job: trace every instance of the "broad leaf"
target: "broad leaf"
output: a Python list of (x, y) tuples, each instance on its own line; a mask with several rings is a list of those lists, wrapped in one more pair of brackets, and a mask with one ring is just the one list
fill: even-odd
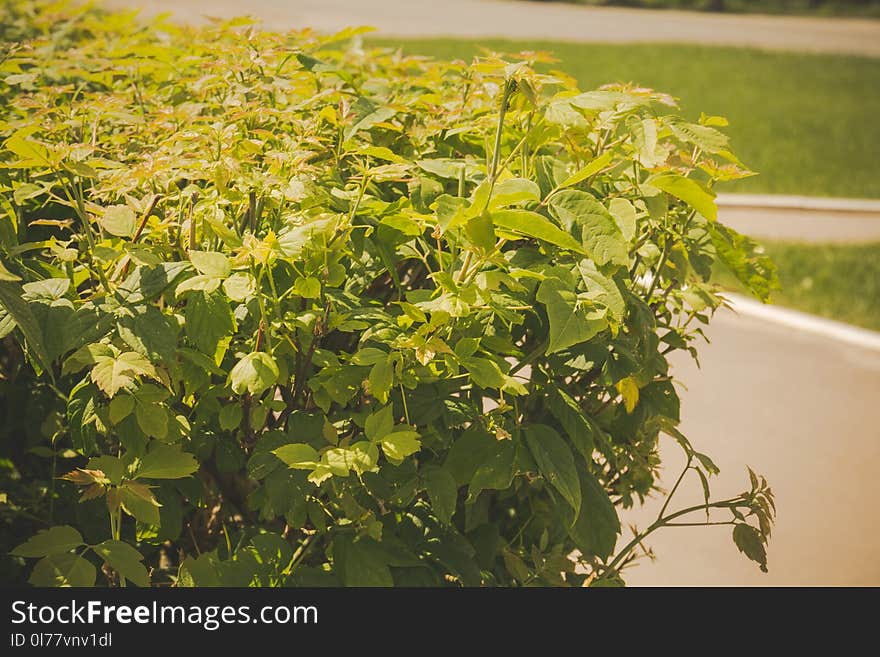
[(679, 175), (666, 173), (649, 179), (648, 184), (671, 195), (683, 201), (712, 222), (717, 221), (717, 209), (713, 194), (707, 191), (694, 180)]
[(525, 428), (525, 435), (526, 443), (538, 467), (538, 470), (545, 480), (552, 485), (573, 508), (575, 516), (579, 515), (581, 504), (581, 487), (578, 478), (578, 473), (571, 450), (557, 432), (547, 425), (535, 424)]
[(182, 451), (180, 446), (172, 445), (156, 444), (149, 452), (142, 457), (136, 473), (136, 478), (166, 479), (177, 479), (187, 477), (198, 470), (199, 465), (192, 454)]
[(49, 555), (37, 562), (28, 581), (33, 585), (39, 587), (91, 587), (95, 585), (96, 577), (96, 568), (84, 558), (71, 553)]
[(35, 535), (11, 551), (13, 555), (24, 557), (41, 557), (64, 553), (83, 545), (82, 535), (72, 527), (64, 525), (41, 530)]
[(583, 247), (570, 235), (553, 224), (550, 220), (535, 212), (524, 210), (498, 210), (491, 213), (493, 223), (496, 227), (546, 242), (577, 253), (584, 253)]
[(124, 352), (116, 356), (97, 356), (96, 363), (91, 372), (91, 380), (109, 397), (113, 397), (121, 388), (129, 388), (138, 377), (145, 376), (159, 380), (159, 376), (155, 367), (143, 356), (135, 352)]
[(498, 440), (488, 451), (483, 462), (479, 463), (469, 484), (468, 499), (471, 502), (475, 500), (482, 490), (489, 489), (503, 490), (510, 486), (514, 475), (514, 466), (516, 451), (516, 444), (511, 440)]
[(742, 523), (738, 523), (734, 526), (733, 533), (733, 539), (738, 549), (750, 559), (759, 564), (760, 568), (763, 572), (767, 572), (767, 559), (766, 550), (758, 530), (748, 524)]
[(233, 391), (237, 394), (242, 394), (246, 392), (252, 395), (259, 395), (277, 382), (279, 375), (279, 369), (273, 358), (265, 352), (253, 352), (243, 357), (229, 373), (229, 381)]
[(146, 569), (142, 563), (143, 557), (138, 551), (125, 542), (113, 540), (108, 540), (94, 546), (93, 550), (112, 568), (125, 578), (140, 587), (147, 587), (151, 583)]
[(549, 321), (549, 337), (547, 353), (554, 353), (587, 341), (606, 328), (608, 324), (602, 313), (592, 312), (582, 305), (575, 294), (558, 279), (551, 278), (542, 282), (538, 289), (537, 300), (545, 305)]
[(318, 466), (319, 462), (319, 457), (317, 451), (309, 445), (300, 443), (295, 443), (282, 446), (271, 451), (290, 468), (297, 469), (312, 470)]
[(605, 560), (614, 550), (620, 526), (616, 511), (607, 493), (592, 474), (581, 470), (580, 474), (581, 486), (581, 510), (574, 523), (569, 530), (569, 534), (579, 550), (588, 557), (593, 556)]
[(568, 188), (577, 184), (598, 173), (611, 162), (613, 155), (612, 151), (606, 151), (589, 163), (584, 167), (558, 185), (560, 189)]
[(449, 523), (455, 510), (457, 495), (457, 488), (455, 480), (448, 470), (439, 467), (426, 470), (423, 476), (424, 485), (438, 519), (443, 523)]
[(584, 248), (598, 266), (609, 263), (625, 265), (629, 262), (626, 241), (617, 223), (605, 207), (593, 195), (577, 190), (564, 190), (551, 198), (550, 209), (564, 227), (572, 231), (577, 230), (582, 238)]

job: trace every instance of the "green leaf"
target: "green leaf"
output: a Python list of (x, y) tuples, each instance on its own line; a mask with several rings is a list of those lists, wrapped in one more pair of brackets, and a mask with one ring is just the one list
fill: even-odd
[(226, 278), (231, 272), (231, 266), (229, 260), (224, 254), (217, 252), (190, 250), (188, 253), (190, 261), (193, 265), (201, 274), (215, 278)]
[(715, 205), (714, 194), (710, 193), (694, 180), (675, 174), (665, 173), (648, 179), (647, 184), (685, 202), (706, 218), (713, 222), (717, 220), (717, 206)]
[(317, 240), (319, 235), (323, 235), (329, 238), (336, 226), (336, 218), (331, 216), (325, 216), (313, 219), (301, 225), (295, 225), (282, 232), (278, 237), (279, 246), (284, 254), (291, 258), (298, 258), (306, 245)]
[(366, 418), (364, 428), (367, 438), (374, 442), (378, 441), (393, 430), (394, 422), (393, 409), (392, 405), (387, 405), (374, 412)]
[(63, 298), (69, 289), (71, 284), (69, 279), (65, 278), (50, 278), (42, 280), (23, 284), (24, 296), (28, 301), (42, 300), (51, 301), (57, 300)]
[(100, 556), (108, 565), (129, 581), (140, 587), (148, 587), (150, 583), (148, 572), (142, 563), (143, 557), (137, 550), (125, 542), (113, 540), (107, 540), (93, 547), (94, 552)]
[(225, 353), (228, 342), (227, 338), (236, 330), (236, 323), (228, 304), (221, 294), (207, 294), (203, 292), (197, 292), (189, 296), (185, 311), (185, 324), (187, 338), (202, 352), (214, 358), (215, 362), (219, 365)]
[(559, 228), (543, 216), (535, 212), (524, 210), (499, 210), (491, 213), (492, 219), (496, 227), (522, 235), (534, 238), (581, 254), (585, 253), (584, 248), (569, 234)]
[(423, 475), (423, 483), (431, 501), (432, 507), (439, 521), (447, 525), (450, 521), (455, 511), (457, 496), (457, 488), (455, 480), (448, 470), (440, 467), (426, 469)]
[(98, 221), (102, 228), (110, 234), (118, 237), (131, 238), (134, 234), (137, 227), (137, 219), (133, 210), (125, 205), (116, 205), (105, 208), (104, 213)]
[(24, 292), (22, 287), (13, 282), (5, 280), (0, 280), (0, 303), (14, 320), (24, 336), (31, 354), (37, 364), (45, 370), (50, 370), (50, 361), (44, 343), (43, 334), (39, 324), (28, 304), (22, 299)]
[(763, 572), (767, 572), (767, 559), (766, 550), (760, 533), (753, 527), (744, 523), (738, 523), (734, 526), (733, 533), (733, 540), (740, 552), (744, 553), (749, 559), (759, 564), (760, 568)]
[(578, 262), (578, 270), (585, 285), (587, 298), (606, 308), (610, 317), (616, 322), (620, 323), (623, 321), (626, 309), (626, 305), (621, 292), (614, 280), (600, 273), (593, 262), (585, 259)]
[(7, 269), (5, 265), (0, 260), (0, 281), (19, 281), (22, 279)]
[(277, 382), (280, 374), (278, 367), (273, 358), (265, 352), (252, 352), (241, 359), (230, 372), (229, 379), (232, 390), (237, 394), (243, 394), (247, 392), (253, 395), (259, 395)]
[(592, 454), (594, 447), (594, 437), (597, 429), (580, 408), (575, 400), (564, 391), (554, 386), (550, 392), (548, 400), (550, 413), (557, 419), (576, 448), (589, 464), (592, 460)]
[(146, 435), (163, 441), (168, 436), (168, 414), (164, 406), (157, 404), (142, 403), (138, 402), (135, 408), (135, 414), (137, 423), (140, 428)]
[(625, 377), (616, 383), (616, 388), (623, 398), (627, 414), (632, 413), (638, 403), (640, 394), (638, 384), (634, 377)]
[(29, 579), (30, 583), (37, 587), (93, 587), (96, 579), (96, 569), (88, 560), (71, 553), (50, 555), (37, 562)]
[(572, 507), (575, 516), (579, 515), (581, 504), (581, 488), (573, 456), (570, 449), (563, 439), (550, 426), (535, 424), (525, 428), (525, 435), (526, 443), (538, 467), (538, 470), (545, 480), (553, 486)]
[(509, 179), (496, 183), (493, 189), (489, 205), (489, 210), (495, 210), (517, 204), (540, 201), (540, 188), (536, 183), (530, 180), (522, 178), (509, 178)]
[(734, 276), (753, 294), (764, 302), (769, 301), (771, 291), (779, 287), (776, 267), (772, 260), (763, 253), (763, 249), (753, 240), (740, 234), (734, 230), (718, 223), (711, 223), (708, 228), (719, 259)]
[(116, 356), (96, 356), (96, 363), (91, 372), (91, 380), (111, 399), (120, 389), (129, 387), (138, 376), (147, 376), (158, 380), (158, 374), (154, 366), (143, 356), (135, 352), (124, 352)]
[(111, 401), (108, 408), (108, 416), (112, 424), (118, 424), (132, 413), (135, 406), (135, 399), (129, 395), (115, 396)]
[(484, 212), (469, 219), (465, 225), (465, 232), (470, 242), (485, 252), (491, 252), (495, 245), (496, 238), (492, 216), (487, 212)]
[(609, 263), (627, 265), (629, 261), (627, 243), (615, 220), (601, 202), (587, 192), (576, 190), (564, 190), (552, 196), (549, 206), (551, 212), (568, 231), (579, 230), (587, 253), (599, 267)]
[(124, 511), (142, 523), (154, 526), (159, 526), (161, 513), (159, 504), (148, 488), (137, 482), (127, 481), (120, 491), (120, 502)]
[(496, 439), (480, 427), (474, 426), (463, 432), (453, 443), (447, 454), (443, 467), (454, 477), (456, 488), (468, 484), (472, 479), (479, 465), (488, 460), (490, 452), (495, 448)]
[(367, 441), (358, 441), (353, 444), (349, 450), (346, 450), (346, 459), (347, 467), (353, 470), (359, 474), (370, 471), (376, 471), (379, 458), (379, 454), (377, 446)]
[(393, 462), (400, 462), (406, 457), (419, 451), (421, 445), (418, 432), (404, 428), (398, 428), (382, 437), (380, 443), (385, 454), (388, 459)]
[(516, 446), (512, 440), (498, 440), (489, 450), (484, 461), (478, 465), (469, 484), (468, 495), (468, 501), (473, 502), (483, 490), (488, 489), (504, 490), (510, 486), (514, 475), (514, 466), (516, 451)]
[(157, 362), (168, 362), (174, 360), (179, 330), (178, 322), (172, 317), (165, 314), (153, 305), (134, 309), (134, 314), (123, 316), (117, 324), (117, 330), (120, 338), (134, 350), (143, 355)]
[(372, 367), (368, 377), (369, 393), (385, 405), (388, 401), (389, 394), (394, 380), (394, 374), (393, 359), (383, 353), (384, 358), (375, 363)]
[(388, 352), (382, 350), (377, 348), (367, 347), (361, 349), (352, 356), (351, 361), (353, 363), (360, 366), (367, 366), (374, 365), (388, 357)]
[(187, 262), (166, 262), (153, 266), (143, 265), (136, 267), (116, 290), (118, 296), (126, 303), (132, 304), (152, 300), (171, 286), (178, 276), (188, 268)]
[(23, 129), (13, 134), (4, 144), (5, 148), (22, 159), (18, 166), (32, 167), (39, 166), (52, 166), (53, 159), (46, 147), (34, 141), (27, 139), (29, 135), (27, 131)]
[(294, 294), (305, 299), (318, 299), (321, 295), (322, 285), (320, 280), (314, 277), (300, 277), (295, 280), (293, 287)]
[(347, 142), (359, 132), (368, 130), (377, 124), (384, 122), (396, 115), (396, 111), (392, 108), (388, 107), (379, 107), (369, 113), (347, 129), (344, 134), (344, 141)]
[(558, 279), (550, 278), (541, 283), (536, 294), (537, 300), (545, 305), (549, 322), (549, 338), (547, 353), (554, 353), (587, 341), (591, 339), (608, 326), (607, 320), (602, 316), (591, 315), (588, 310), (580, 304), (576, 294)]
[(575, 185), (583, 181), (597, 173), (607, 166), (611, 161), (614, 154), (610, 150), (603, 153), (577, 172), (564, 180), (558, 187), (562, 189)]
[(219, 423), (221, 428), (227, 431), (232, 431), (240, 426), (243, 416), (243, 409), (241, 405), (234, 403), (228, 403), (221, 407), (218, 418)]
[(72, 389), (68, 399), (67, 416), (68, 425), (70, 429), (71, 440), (74, 448), (83, 455), (89, 455), (97, 452), (96, 408), (95, 399), (99, 393), (97, 388), (86, 377)]
[(227, 296), (233, 301), (242, 302), (254, 295), (256, 291), (256, 282), (251, 274), (243, 272), (239, 272), (231, 275), (223, 281), (223, 289)]
[(607, 493), (591, 473), (580, 470), (581, 488), (581, 510), (574, 523), (569, 530), (569, 535), (579, 550), (587, 557), (593, 556), (604, 560), (613, 552), (621, 526), (615, 508)]
[(193, 455), (182, 451), (181, 446), (173, 445), (155, 444), (149, 452), (142, 457), (136, 473), (136, 478), (166, 479), (177, 479), (187, 477), (198, 470), (199, 465)]
[(487, 358), (475, 357), (462, 359), (462, 363), (469, 373), (470, 377), (474, 384), (482, 388), (500, 388), (505, 384), (506, 380), (498, 364), (494, 361)]
[(120, 458), (109, 455), (103, 455), (89, 460), (86, 468), (90, 470), (100, 470), (112, 484), (116, 485), (120, 484), (126, 471), (126, 464)]
[(439, 177), (455, 180), (459, 178), (462, 168), (466, 167), (467, 163), (463, 161), (444, 159), (425, 159), (421, 160), (417, 160), (415, 164), (423, 170)]
[(504, 549), (501, 554), (505, 567), (514, 577), (522, 583), (530, 580), (531, 571), (522, 558), (509, 549)]
[(317, 451), (309, 445), (301, 443), (292, 443), (280, 447), (271, 451), (291, 469), (312, 470), (318, 466), (320, 460)]
[(692, 144), (709, 153), (719, 153), (728, 149), (729, 145), (728, 137), (719, 131), (707, 125), (703, 125), (686, 122), (679, 119), (670, 117), (665, 121), (676, 137), (685, 142)]
[(335, 569), (346, 587), (388, 587), (393, 586), (394, 582), (387, 564), (387, 558), (379, 544), (367, 537), (363, 537), (356, 542), (350, 534), (338, 534), (333, 543), (333, 558)]
[(11, 551), (12, 555), (24, 557), (43, 557), (68, 552), (84, 544), (81, 534), (73, 527), (63, 525), (41, 530), (25, 542)]
[(622, 198), (613, 198), (609, 204), (609, 210), (616, 222), (624, 238), (627, 242), (631, 242), (635, 236), (637, 231), (637, 219), (635, 207), (629, 200)]
[(658, 153), (658, 132), (656, 120), (652, 118), (639, 119), (633, 115), (627, 123), (632, 135), (632, 142), (638, 156), (638, 163), (647, 168), (653, 168), (664, 162), (666, 157), (661, 148)]

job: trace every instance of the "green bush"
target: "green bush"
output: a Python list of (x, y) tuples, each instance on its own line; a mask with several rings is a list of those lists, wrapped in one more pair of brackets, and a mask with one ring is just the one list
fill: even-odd
[[(0, 197), (2, 451), (4, 583), (28, 578), (35, 585), (307, 585), (616, 585), (648, 534), (685, 515), (730, 525), (738, 548), (764, 568), (774, 502), (765, 481), (752, 474), (749, 490), (731, 499), (710, 502), (707, 478), (718, 469), (678, 431), (679, 401), (665, 356), (693, 345), (721, 299), (708, 279), (719, 260), (762, 299), (775, 281), (772, 266), (750, 241), (716, 222), (713, 185), (750, 174), (729, 151), (719, 116), (692, 123), (653, 109), (673, 102), (665, 94), (616, 84), (583, 93), (565, 76), (534, 73), (535, 54), (447, 64), (376, 48), (365, 53), (354, 30), (331, 36), (258, 32), (242, 20), (197, 29), (54, 5), (18, 4), (4, 6)], [(659, 435), (677, 440), (706, 489), (706, 503), (662, 515), (620, 549), (617, 509), (639, 503), (657, 486)]]

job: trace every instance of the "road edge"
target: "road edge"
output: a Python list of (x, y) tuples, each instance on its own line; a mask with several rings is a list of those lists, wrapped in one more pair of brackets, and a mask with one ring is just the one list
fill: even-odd
[(796, 330), (820, 336), (860, 348), (880, 352), (880, 332), (817, 316), (791, 309), (762, 303), (738, 294), (725, 292), (724, 296), (730, 308), (739, 315), (750, 317)]

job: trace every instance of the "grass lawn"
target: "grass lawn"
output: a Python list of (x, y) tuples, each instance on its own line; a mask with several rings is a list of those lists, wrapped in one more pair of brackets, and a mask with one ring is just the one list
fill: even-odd
[(612, 81), (632, 81), (673, 94), (680, 99), (683, 115), (696, 119), (701, 111), (729, 117), (733, 150), (760, 175), (725, 187), (724, 192), (799, 194), (813, 196), (880, 197), (880, 168), (877, 164), (880, 141), (880, 59), (847, 56), (772, 52), (747, 49), (681, 45), (628, 44), (622, 45), (500, 40), (476, 41), (445, 39), (414, 40), (384, 39), (372, 43), (403, 47), (406, 52), (449, 58), (469, 58), (487, 48), (501, 51), (548, 50), (560, 59), (559, 67), (575, 76), (584, 90)]
[(811, 245), (776, 242), (764, 242), (765, 250), (775, 261), (779, 270), (781, 289), (773, 293), (773, 303), (880, 331), (880, 243), (853, 245)]

